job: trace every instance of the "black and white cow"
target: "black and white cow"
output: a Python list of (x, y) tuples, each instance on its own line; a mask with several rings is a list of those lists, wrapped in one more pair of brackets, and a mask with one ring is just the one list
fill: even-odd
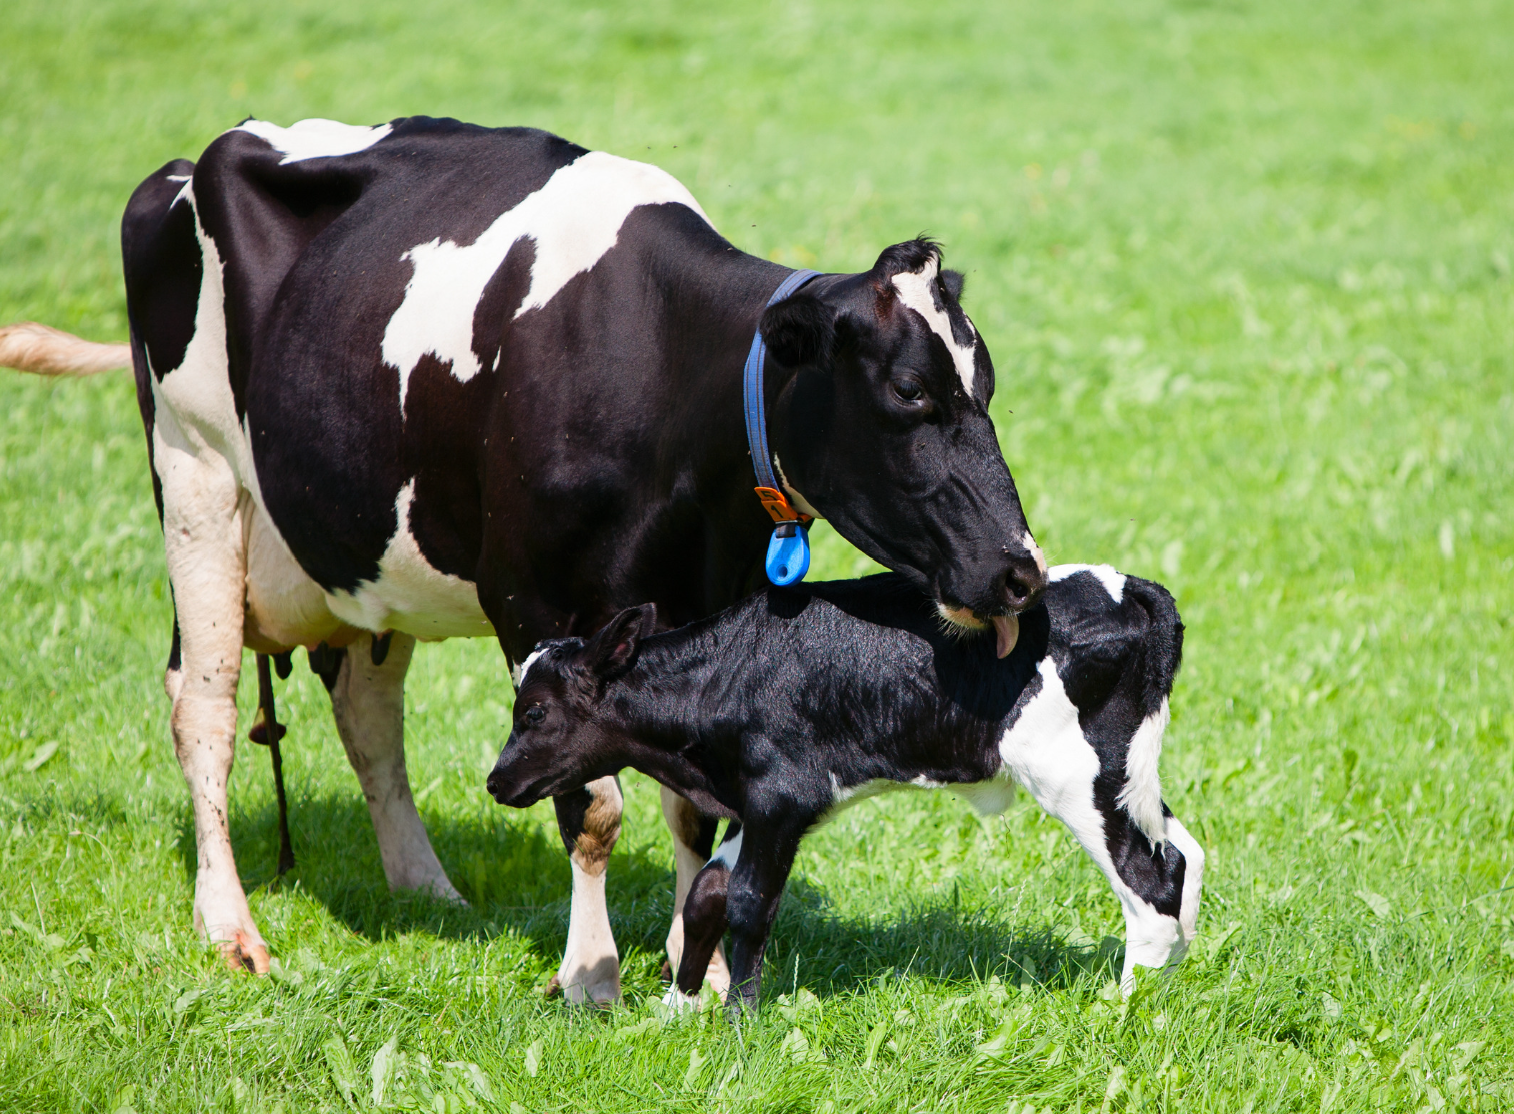
[(1160, 585), (1099, 566), (1053, 566), (1041, 605), (1018, 616), (1018, 643), (1004, 661), (982, 640), (963, 640), (905, 578), (890, 574), (852, 581), (767, 589), (713, 618), (658, 635), (653, 606), (625, 610), (591, 639), (552, 639), (530, 658), (514, 707), (514, 730), (487, 782), (499, 802), (520, 807), (630, 765), (695, 803), (703, 813), (731, 817), (725, 840), (694, 881), (683, 910), (684, 950), (670, 1002), (697, 994), (721, 936), (730, 928), (730, 1005), (755, 1007), (765, 945), (801, 838), (843, 807), (884, 790), (909, 786), (951, 789), (986, 814), (1007, 809), (1017, 782), (1069, 829), (1102, 870), (1121, 902), (1126, 924), (1125, 987), (1136, 965), (1162, 967), (1181, 958), (1195, 933), (1204, 852), (1162, 802), (1158, 766), (1183, 629), (1171, 596)]
[[(720, 236), (688, 190), (659, 168), (584, 149), (547, 133), (417, 117), (365, 128), (314, 119), (286, 128), (251, 119), (215, 140), (197, 163), (174, 161), (146, 179), (128, 203), (121, 233), (133, 357), (178, 624), (166, 678), (176, 749), (192, 796), (198, 852), (193, 920), (233, 963), (265, 971), (269, 959), (237, 875), (225, 818), (243, 647), (272, 654), (305, 645), (329, 687), (339, 732), (367, 799), (389, 883), (456, 896), (416, 814), (403, 761), (403, 681), (415, 641), (492, 634), (515, 665), (543, 638), (591, 632), (625, 606), (652, 599), (670, 626), (711, 614), (756, 588), (772, 523), (757, 500), (742, 419), (742, 363), (760, 319), (769, 344), (764, 387), (775, 466), (791, 501), (903, 575), (964, 631), (1004, 625), (1039, 596), (1045, 575), (986, 409), (995, 381), (989, 354), (958, 302), (962, 282), (924, 239), (890, 246), (866, 273), (820, 275), (789, 300), (763, 311), (788, 269), (742, 253)], [(620, 829), (621, 793), (609, 777), (563, 788), (555, 804), (574, 873), (571, 924), (559, 981), (571, 999), (605, 1000), (618, 994), (618, 959), (604, 904), (604, 865)], [(117, 351), (33, 326), (0, 330), (0, 362), (54, 375), (99, 370)], [(716, 824), (673, 793), (663, 796), (677, 851), (679, 901), (708, 853)], [(682, 921), (675, 920), (668, 947), (677, 966)]]

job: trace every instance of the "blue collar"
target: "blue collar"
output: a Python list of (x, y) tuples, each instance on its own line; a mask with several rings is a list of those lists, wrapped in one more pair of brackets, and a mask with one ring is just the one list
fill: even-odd
[[(776, 524), (768, 547), (765, 564), (769, 579), (774, 585), (785, 586), (803, 579), (809, 568), (810, 554), (806, 527), (811, 518), (796, 511), (789, 502), (774, 473), (766, 432), (764, 382), (766, 347), (759, 324), (744, 369), (744, 408), (749, 450), (758, 484), (756, 494)], [(786, 299), (820, 272), (799, 269), (788, 275), (769, 299), (768, 308)]]

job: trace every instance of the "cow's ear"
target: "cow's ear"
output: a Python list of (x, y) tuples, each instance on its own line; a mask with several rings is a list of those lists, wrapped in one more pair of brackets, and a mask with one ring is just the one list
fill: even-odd
[(951, 299), (960, 304), (965, 284), (965, 276), (960, 272), (948, 269), (940, 271), (940, 279), (944, 289)]
[(760, 327), (767, 348), (781, 366), (795, 367), (819, 363), (829, 354), (835, 337), (835, 311), (818, 298), (801, 292), (767, 309), (761, 318)]
[(591, 669), (602, 679), (612, 679), (629, 669), (638, 656), (642, 640), (656, 630), (656, 609), (654, 604), (648, 603), (638, 607), (626, 609), (618, 614), (600, 630), (588, 644), (585, 649)]

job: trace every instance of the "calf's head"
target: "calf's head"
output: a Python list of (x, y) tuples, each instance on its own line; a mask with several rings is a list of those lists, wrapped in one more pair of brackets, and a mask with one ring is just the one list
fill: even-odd
[(892, 246), (867, 274), (823, 277), (765, 312), (761, 322), (773, 381), (782, 383), (773, 409), (772, 440), (783, 482), (801, 509), (812, 508), (864, 552), (904, 575), (936, 602), (943, 618), (961, 627), (982, 628), (1034, 605), (1045, 586), (1045, 564), (1031, 534), (987, 410), (995, 384), (988, 349), (959, 304), (963, 276), (941, 269), (939, 247), (924, 238)]
[(656, 629), (656, 609), (649, 604), (621, 612), (590, 639), (568, 638), (543, 641), (526, 661), (514, 705), (512, 732), (485, 784), (489, 792), (501, 804), (524, 808), (543, 799), (571, 791), (630, 765), (632, 742), (616, 728), (613, 708), (604, 699), (607, 687), (630, 670), (640, 652), (641, 640)]

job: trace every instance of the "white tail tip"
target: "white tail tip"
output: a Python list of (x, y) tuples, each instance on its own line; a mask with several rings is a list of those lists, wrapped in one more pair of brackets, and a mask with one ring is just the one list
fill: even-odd
[(37, 374), (53, 376), (85, 376), (131, 366), (132, 359), (130, 346), (125, 344), (105, 344), (87, 341), (68, 333), (38, 323), (26, 322), (0, 328), (0, 366)]

